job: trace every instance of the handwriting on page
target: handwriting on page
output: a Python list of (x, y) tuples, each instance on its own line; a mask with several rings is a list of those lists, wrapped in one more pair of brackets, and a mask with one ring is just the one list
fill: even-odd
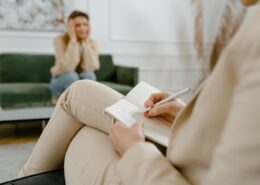
[(129, 102), (123, 99), (122, 99), (108, 109), (110, 113), (111, 113), (119, 120), (124, 123), (129, 127), (133, 124), (139, 119), (142, 117), (143, 113), (143, 112), (140, 108)]

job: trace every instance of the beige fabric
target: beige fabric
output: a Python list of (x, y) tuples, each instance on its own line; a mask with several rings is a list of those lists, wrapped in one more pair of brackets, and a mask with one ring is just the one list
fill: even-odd
[(64, 34), (62, 34), (55, 38), (54, 42), (55, 54), (55, 64), (51, 69), (52, 76), (55, 76), (63, 74), (67, 72), (74, 71), (80, 72), (85, 71), (93, 71), (99, 69), (100, 65), (99, 60), (97, 44), (92, 40), (91, 40), (87, 43), (80, 44), (80, 43), (76, 41), (70, 40), (66, 43)]
[[(48, 124), (36, 145), (29, 159), (19, 174), (19, 177), (25, 176), (55, 169), (62, 167), (66, 151), (71, 141), (77, 132), (85, 125), (89, 127), (92, 127), (102, 132), (107, 133), (110, 131), (114, 120), (104, 113), (104, 109), (108, 106), (111, 105), (124, 96), (106, 86), (105, 86), (94, 81), (84, 80), (79, 80), (71, 85), (60, 98), (53, 114)], [(95, 141), (91, 140), (94, 147), (95, 145)], [(96, 96), (89, 96), (94, 95)]]
[(236, 185), (240, 184), (255, 185), (260, 184), (260, 118), (259, 114), (260, 106), (260, 26), (259, 22), (260, 12), (260, 6), (258, 5), (255, 16), (251, 22), (241, 28), (224, 52), (219, 62), (212, 73), (176, 120), (168, 150), (166, 159), (152, 146), (148, 144), (142, 144), (131, 148), (121, 160), (118, 165), (118, 172), (125, 185), (155, 185), (159, 184), (172, 185), (186, 185), (190, 184), (215, 185)]
[[(243, 184), (250, 185), (260, 185), (260, 118), (259, 114), (260, 106), (260, 27), (258, 21), (260, 14), (260, 6), (258, 6), (255, 17), (240, 30), (223, 53), (222, 57), (210, 76), (197, 91), (187, 106), (178, 117), (172, 130), (172, 134), (168, 149), (166, 158), (151, 144), (147, 143), (139, 144), (133, 147), (119, 160), (110, 143), (105, 135), (96, 132), (100, 131), (108, 133), (114, 121), (103, 113), (104, 108), (123, 97), (116, 92), (95, 82), (87, 81), (79, 81), (72, 85), (63, 95), (60, 100), (53, 116), (36, 146), (32, 155), (19, 175), (25, 175), (55, 169), (61, 166), (64, 159), (66, 150), (65, 167), (67, 185), (94, 185), (109, 184), (117, 185), (121, 184), (128, 185), (235, 185)], [(91, 130), (89, 127), (97, 128)]]
[(99, 185), (120, 184), (120, 178), (116, 170), (116, 165), (119, 159), (119, 158), (106, 134), (89, 127), (85, 127), (79, 131), (79, 132), (74, 138), (71, 143), (66, 153), (65, 164), (66, 184), (73, 185)]

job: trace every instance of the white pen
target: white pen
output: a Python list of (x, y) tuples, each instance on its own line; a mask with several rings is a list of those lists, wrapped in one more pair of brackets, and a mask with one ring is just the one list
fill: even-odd
[[(160, 106), (161, 105), (167, 102), (171, 101), (187, 94), (191, 92), (191, 89), (189, 88), (185, 88), (187, 89), (184, 89), (164, 99), (160, 101), (155, 104), (154, 103), (154, 107)], [(143, 111), (146, 112), (147, 112), (151, 110), (152, 108), (150, 107), (148, 108), (147, 108)]]

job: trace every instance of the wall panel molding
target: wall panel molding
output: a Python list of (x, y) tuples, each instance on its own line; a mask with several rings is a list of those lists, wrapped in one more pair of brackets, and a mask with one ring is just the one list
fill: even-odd
[[(189, 11), (188, 5), (184, 4), (189, 1), (169, 0), (152, 1), (148, 0), (90, 0), (75, 1), (75, 8), (88, 11), (91, 17), (92, 36), (97, 42), (100, 49), (100, 53), (105, 53), (112, 54), (116, 64), (128, 66), (137, 66), (140, 70), (139, 79), (149, 82), (160, 89), (165, 90), (178, 90), (184, 87), (196, 84), (205, 68), (202, 63), (198, 60), (191, 34), (192, 30), (191, 26), (193, 21), (188, 13)], [(0, 30), (0, 52), (38, 53), (49, 54), (54, 54), (53, 41), (54, 37), (60, 32), (36, 32)], [(132, 34), (126, 29), (120, 27), (120, 21), (129, 21), (133, 25), (138, 18), (143, 23), (147, 20), (147, 24), (142, 24), (146, 30), (143, 31), (138, 28), (140, 32)], [(157, 14), (153, 15), (154, 10), (146, 9), (143, 16), (139, 14), (145, 8), (144, 6), (147, 2), (152, 5), (147, 8), (157, 9), (156, 5), (161, 6), (162, 9), (165, 9), (165, 3), (169, 3), (169, 9), (157, 17), (163, 22), (159, 22), (156, 18)], [(129, 20), (124, 17), (120, 20), (116, 16), (121, 14), (125, 16), (124, 9), (120, 7), (124, 3), (133, 3), (133, 8)], [(181, 30), (176, 31), (172, 31), (174, 23), (178, 23)], [(210, 52), (211, 43), (207, 43), (204, 47), (208, 50), (205, 55)], [(172, 21), (171, 19), (173, 11), (176, 16), (178, 13), (178, 20)], [(153, 23), (156, 24), (160, 23), (161, 29), (153, 28)], [(177, 3), (182, 4), (179, 8), (171, 7)], [(151, 35), (144, 35), (150, 31)], [(123, 23), (123, 27), (128, 23)], [(140, 12), (135, 13), (135, 10)]]
[(176, 28), (182, 26), (180, 23), (183, 19), (177, 17), (176, 14), (180, 8), (181, 3), (177, 1), (169, 0), (154, 1), (146, 0), (137, 0), (127, 1), (109, 0), (109, 19), (111, 27), (110, 28), (110, 37), (112, 41), (123, 42), (131, 42), (152, 43), (163, 44), (188, 43), (192, 43), (194, 39), (186, 34), (186, 35), (181, 37)]
[(51, 39), (61, 32), (39, 32), (23, 31), (10, 31), (0, 30), (0, 38), (11, 39), (17, 38), (20, 39)]

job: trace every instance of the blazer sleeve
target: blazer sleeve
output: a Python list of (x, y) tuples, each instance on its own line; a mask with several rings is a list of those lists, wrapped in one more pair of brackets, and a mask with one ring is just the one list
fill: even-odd
[[(220, 140), (214, 152), (209, 165), (209, 170), (202, 179), (200, 185), (234, 185), (243, 184), (258, 185), (260, 181), (260, 122), (260, 105), (259, 101), (260, 93), (260, 63), (259, 57), (254, 57), (250, 58), (251, 62), (241, 62), (235, 61), (238, 74), (236, 84), (231, 105)], [(169, 185), (186, 185), (190, 184), (183, 174), (169, 161), (157, 151), (155, 147), (147, 143), (139, 144), (129, 149), (123, 157), (119, 160), (117, 168), (124, 185), (156, 185), (160, 184)]]
[(260, 58), (258, 52), (255, 55), (243, 62), (236, 61), (236, 65), (240, 68), (238, 76), (239, 77), (232, 100), (232, 105), (229, 112), (222, 135), (211, 162), (211, 169), (207, 175), (203, 184), (206, 185), (229, 185), (248, 184), (255, 185), (260, 184), (260, 107), (260, 99), (259, 101), (260, 93)]
[(124, 185), (157, 185), (161, 184), (166, 185), (191, 185), (185, 178), (172, 164), (168, 159), (166, 159), (154, 145), (150, 143), (142, 143), (134, 146), (128, 150), (125, 154), (119, 161), (117, 165), (117, 169), (122, 181)]
[(93, 41), (90, 41), (90, 42), (83, 44), (83, 64), (82, 68), (87, 70), (94, 71), (99, 69), (100, 67), (99, 55), (98, 50), (97, 44)]
[(54, 40), (55, 55), (56, 63), (59, 67), (58, 67), (63, 73), (65, 72), (74, 71), (79, 64), (80, 60), (80, 52), (79, 43), (76, 41), (74, 41), (70, 40), (67, 46), (66, 46), (61, 37), (58, 37), (58, 38)]

